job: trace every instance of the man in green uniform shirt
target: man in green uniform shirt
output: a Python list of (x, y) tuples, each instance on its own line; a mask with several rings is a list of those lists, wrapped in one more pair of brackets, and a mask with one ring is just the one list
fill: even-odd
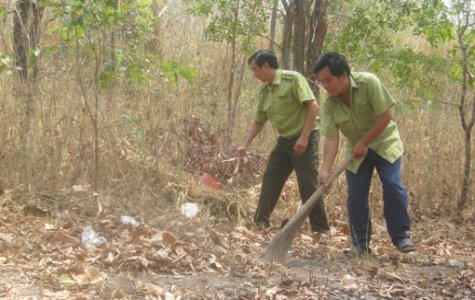
[(346, 151), (347, 157), (351, 157), (353, 161), (345, 172), (348, 184), (348, 211), (352, 246), (349, 252), (358, 254), (370, 252), (371, 224), (369, 209), (368, 197), (373, 171), (377, 171), (383, 185), (384, 214), (388, 231), (394, 245), (402, 252), (410, 252), (415, 250), (408, 234), (410, 227), (410, 219), (407, 211), (408, 205), (407, 191), (401, 182), (400, 173), (403, 148), (396, 123), (392, 119), (391, 109), (395, 102), (378, 78), (372, 74), (364, 72), (350, 72), (350, 68), (344, 56), (335, 52), (329, 52), (322, 55), (313, 67), (318, 79), (328, 94), (322, 106), (322, 135), (325, 136), (322, 167), (319, 178), (321, 184), (328, 185), (328, 178), (339, 147), (339, 131), (347, 138)]
[[(264, 49), (256, 52), (249, 58), (248, 62), (256, 77), (264, 83), (260, 91), (253, 125), (244, 141), (237, 149), (240, 155), (244, 154), (252, 141), (262, 129), (266, 121), (270, 121), (271, 125), (275, 128), (279, 136), (276, 145), (270, 154), (267, 166), (263, 177), (260, 197), (254, 220), (258, 224), (268, 228), (270, 215), (275, 207), (284, 185), (291, 173), (295, 169), (301, 199), (303, 203), (313, 194), (316, 189), (318, 177), (317, 169), (318, 161), (318, 142), (319, 134), (316, 121), (318, 113), (318, 104), (305, 78), (298, 72), (279, 69), (275, 54), (270, 50)], [(329, 229), (323, 199), (321, 197), (309, 215), (310, 224), (313, 232), (326, 233)]]

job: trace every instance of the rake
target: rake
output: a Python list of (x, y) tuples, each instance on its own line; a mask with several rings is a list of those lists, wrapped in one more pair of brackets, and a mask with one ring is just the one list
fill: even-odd
[[(275, 261), (284, 262), (288, 251), (295, 236), (303, 222), (317, 202), (320, 197), (322, 197), (325, 190), (325, 186), (321, 185), (303, 205), (299, 208), (297, 212), (285, 225), (272, 239), (268, 246), (264, 255), (263, 254), (263, 259), (270, 262)], [(330, 176), (328, 180), (328, 184), (332, 183), (348, 166), (351, 163), (352, 159), (348, 159), (340, 165)]]

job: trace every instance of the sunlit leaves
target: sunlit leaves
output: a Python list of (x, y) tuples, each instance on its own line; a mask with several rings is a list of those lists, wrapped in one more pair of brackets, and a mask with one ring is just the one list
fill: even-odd
[(137, 84), (147, 83), (160, 60), (144, 53), (143, 49), (147, 46), (148, 37), (152, 35), (154, 26), (157, 22), (152, 9), (153, 1), (145, 0), (129, 2), (108, 0), (100, 1), (75, 0), (66, 2), (45, 1), (49, 9), (49, 21), (55, 20), (54, 25), (47, 31), (49, 35), (57, 34), (66, 47), (58, 48), (70, 52), (75, 50), (75, 55), (81, 56), (84, 62), (94, 62), (96, 73), (89, 76), (95, 78), (95, 82), (101, 87), (110, 87), (123, 80)]
[(455, 33), (453, 24), (449, 18), (449, 12), (443, 1), (429, 1), (421, 1), (420, 4), (413, 4), (411, 14), (412, 18), (415, 22), (414, 33), (418, 35), (424, 35), (429, 43), (434, 47), (438, 46), (442, 43), (446, 42), (455, 38)]
[(0, 53), (0, 72), (6, 69), (12, 62), (12, 58), (6, 54)]
[(167, 62), (163, 62), (161, 66), (161, 71), (162, 75), (165, 75), (170, 78), (175, 82), (177, 82), (179, 78), (184, 78), (190, 80), (196, 77), (197, 76), (197, 72), (196, 70), (191, 68), (187, 68), (175, 61), (169, 61)]
[(269, 17), (265, 10), (265, 0), (243, 0), (239, 1), (231, 0), (221, 0), (217, 1), (203, 0), (187, 0), (191, 5), (188, 10), (191, 14), (210, 17), (210, 21), (206, 31), (206, 35), (210, 40), (218, 42), (221, 41), (231, 43), (239, 38), (244, 49), (248, 48), (259, 33), (265, 32), (268, 18)]
[(369, 1), (365, 3), (357, 3), (357, 1), (346, 1), (351, 9), (348, 18), (342, 18), (340, 24), (342, 28), (327, 39), (327, 47), (345, 53), (356, 67), (366, 69), (388, 78), (391, 86), (409, 91), (408, 97), (402, 101), (411, 105), (433, 100), (444, 87), (446, 81), (440, 79), (447, 75), (449, 65), (449, 57), (432, 53), (431, 49), (414, 48), (412, 36), (421, 36), (421, 41), (427, 42), (433, 49), (454, 39), (454, 28), (449, 18), (448, 10), (441, 1), (385, 1)]

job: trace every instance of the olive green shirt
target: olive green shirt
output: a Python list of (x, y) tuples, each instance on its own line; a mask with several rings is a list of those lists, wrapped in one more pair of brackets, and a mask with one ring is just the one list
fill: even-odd
[[(255, 116), (255, 121), (265, 123), (268, 119), (280, 136), (287, 139), (293, 138), (300, 135), (304, 127), (308, 110), (307, 106), (304, 102), (316, 99), (304, 76), (298, 72), (278, 69), (275, 78), (271, 84), (265, 84), (260, 91)], [(316, 121), (313, 129), (318, 129), (318, 124)]]
[[(332, 97), (327, 94), (324, 101), (321, 112), (322, 123), (321, 134), (324, 136), (335, 136), (341, 131), (343, 135), (347, 138), (346, 151), (347, 158), (351, 155), (351, 149), (368, 131), (373, 125), (377, 118), (393, 106), (395, 102), (389, 93), (376, 76), (372, 74), (364, 72), (353, 72), (350, 76), (351, 89), (350, 98), (350, 108), (346, 105), (337, 97)], [(403, 146), (396, 123), (392, 119), (384, 131), (367, 146), (390, 163), (394, 163), (403, 153)], [(356, 173), (364, 158), (364, 157), (353, 162), (347, 169), (356, 174)]]

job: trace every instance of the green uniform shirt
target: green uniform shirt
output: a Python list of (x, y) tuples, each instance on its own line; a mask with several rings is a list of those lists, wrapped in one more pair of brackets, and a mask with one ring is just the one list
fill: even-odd
[[(348, 158), (351, 154), (351, 149), (364, 135), (373, 125), (378, 116), (390, 109), (396, 103), (377, 77), (372, 74), (363, 72), (353, 72), (350, 76), (351, 87), (350, 100), (350, 107), (346, 106), (338, 97), (332, 97), (327, 94), (321, 111), (322, 123), (322, 127), (321, 132), (323, 136), (336, 136), (340, 130), (347, 139), (346, 154)], [(391, 163), (398, 159), (403, 153), (403, 147), (396, 123), (392, 119), (381, 135), (371, 142), (368, 146), (379, 155)], [(360, 158), (351, 164), (348, 168), (351, 172), (356, 173), (364, 158)]]
[[(255, 122), (266, 122), (268, 119), (281, 137), (288, 139), (299, 136), (303, 130), (306, 119), (307, 111), (307, 105), (303, 102), (316, 99), (304, 76), (298, 72), (278, 69), (275, 78), (271, 84), (265, 84), (260, 91), (257, 106), (255, 117)], [(315, 129), (317, 129), (317, 122), (315, 122)]]

